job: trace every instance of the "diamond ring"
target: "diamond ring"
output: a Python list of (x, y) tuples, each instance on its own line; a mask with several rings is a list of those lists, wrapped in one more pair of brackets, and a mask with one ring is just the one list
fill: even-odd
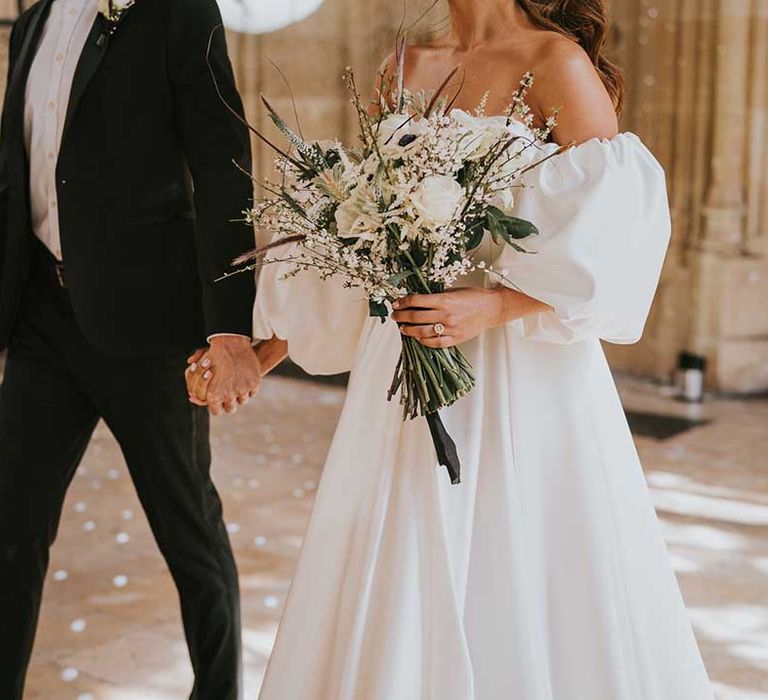
[(437, 337), (441, 337), (445, 332), (445, 328), (444, 324), (440, 323), (436, 323), (433, 325), (433, 329)]

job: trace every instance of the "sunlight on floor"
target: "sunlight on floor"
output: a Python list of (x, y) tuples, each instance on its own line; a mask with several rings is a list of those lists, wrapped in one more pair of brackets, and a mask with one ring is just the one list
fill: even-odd
[[(54, 550), (41, 627), (29, 679), (28, 700), (179, 700), (189, 693), (191, 673), (179, 620), (176, 594), (152, 540), (112, 436), (100, 426), (67, 499), (60, 537)], [(664, 441), (640, 437), (638, 444), (674, 563), (719, 700), (768, 700), (768, 475), (764, 470), (768, 441), (768, 401), (707, 403), (700, 413), (712, 423)], [(281, 378), (268, 380), (258, 401), (230, 420), (215, 421), (216, 478), (225, 501), (228, 525), (241, 573), (246, 700), (256, 700), (330, 438), (343, 400), (343, 390)], [(664, 397), (657, 388), (624, 382), (621, 393), (628, 408), (674, 414), (687, 410)]]

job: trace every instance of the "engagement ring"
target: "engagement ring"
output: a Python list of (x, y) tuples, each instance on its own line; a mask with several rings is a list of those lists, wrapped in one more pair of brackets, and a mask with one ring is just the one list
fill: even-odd
[(441, 337), (445, 332), (445, 326), (441, 323), (437, 323), (433, 325), (433, 329), (437, 337)]

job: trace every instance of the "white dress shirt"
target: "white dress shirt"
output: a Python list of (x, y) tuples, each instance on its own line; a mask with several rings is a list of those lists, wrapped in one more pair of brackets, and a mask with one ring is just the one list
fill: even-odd
[(98, 14), (98, 0), (54, 0), (28, 78), (25, 103), (25, 141), (29, 159), (32, 226), (35, 234), (58, 259), (62, 259), (56, 183), (56, 166), (76, 68), (87, 39)]

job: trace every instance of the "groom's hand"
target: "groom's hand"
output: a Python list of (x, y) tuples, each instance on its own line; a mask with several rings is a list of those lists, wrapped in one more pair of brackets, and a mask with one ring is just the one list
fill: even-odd
[(193, 355), (187, 374), (187, 381), (191, 400), (199, 405), (207, 405), (211, 414), (217, 416), (223, 413), (234, 413), (239, 405), (244, 405), (257, 391), (263, 375), (261, 364), (251, 345), (250, 339), (239, 336), (219, 336), (211, 339), (211, 346), (207, 351), (199, 352)]

